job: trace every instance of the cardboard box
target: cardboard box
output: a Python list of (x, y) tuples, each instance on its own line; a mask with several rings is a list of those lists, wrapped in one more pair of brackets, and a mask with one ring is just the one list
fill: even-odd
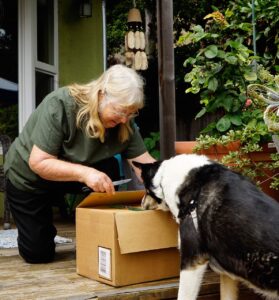
[(175, 221), (172, 217), (169, 212), (146, 210), (141, 210), (140, 203), (145, 191), (123, 191), (111, 196), (101, 193), (92, 193), (80, 203), (76, 210), (76, 243), (77, 265), (77, 273), (83, 276), (114, 286), (121, 286), (179, 276), (179, 252), (177, 248), (178, 238), (178, 227)]

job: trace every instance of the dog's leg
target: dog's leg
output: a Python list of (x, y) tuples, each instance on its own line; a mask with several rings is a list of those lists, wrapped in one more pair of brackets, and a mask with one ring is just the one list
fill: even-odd
[(204, 273), (207, 267), (207, 262), (206, 264), (198, 265), (193, 268), (189, 269), (181, 270), (180, 275), (179, 287), (178, 296), (178, 300), (194, 300), (197, 298), (201, 283), (203, 276)]
[(235, 280), (224, 274), (221, 274), (220, 277), (220, 292), (221, 296), (220, 299), (223, 300), (237, 300), (238, 298), (238, 282)]

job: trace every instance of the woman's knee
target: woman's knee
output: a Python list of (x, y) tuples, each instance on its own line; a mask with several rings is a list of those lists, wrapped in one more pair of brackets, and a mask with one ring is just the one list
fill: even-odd
[(54, 240), (46, 242), (39, 241), (37, 242), (33, 242), (32, 244), (28, 245), (20, 240), (18, 240), (18, 248), (20, 256), (28, 263), (36, 264), (37, 263), (48, 263), (54, 260), (55, 254), (55, 244)]

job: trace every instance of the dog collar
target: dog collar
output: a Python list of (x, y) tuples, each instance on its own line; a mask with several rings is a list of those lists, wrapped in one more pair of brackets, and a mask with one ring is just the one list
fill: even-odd
[(192, 214), (194, 210), (195, 212), (195, 216), (196, 214), (197, 201), (196, 199), (192, 199), (189, 203), (188, 206), (182, 207), (181, 206), (180, 211), (178, 217), (178, 218), (183, 219), (187, 216), (185, 215), (191, 215), (193, 218)]
[(190, 212), (194, 225), (195, 229), (198, 230), (198, 226), (197, 215), (196, 208), (192, 211), (191, 210), (191, 214)]

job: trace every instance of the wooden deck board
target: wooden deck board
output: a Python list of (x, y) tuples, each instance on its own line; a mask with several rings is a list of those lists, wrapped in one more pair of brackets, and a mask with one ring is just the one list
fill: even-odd
[[(57, 245), (57, 258), (54, 262), (47, 264), (28, 264), (23, 261), (18, 254), (17, 249), (0, 249), (0, 300), (31, 300), (35, 299), (44, 300), (57, 299), (80, 300), (90, 299), (107, 300), (126, 300), (135, 299), (142, 300), (165, 299), (176, 299), (178, 287), (178, 278), (115, 288), (78, 275), (76, 271), (75, 244), (75, 226), (73, 222), (57, 222), (58, 235), (74, 239), (72, 244)], [(208, 271), (204, 279), (198, 300), (215, 300), (219, 299), (219, 276), (211, 271)], [(240, 300), (250, 300), (263, 299), (256, 296), (251, 292), (242, 290)]]

